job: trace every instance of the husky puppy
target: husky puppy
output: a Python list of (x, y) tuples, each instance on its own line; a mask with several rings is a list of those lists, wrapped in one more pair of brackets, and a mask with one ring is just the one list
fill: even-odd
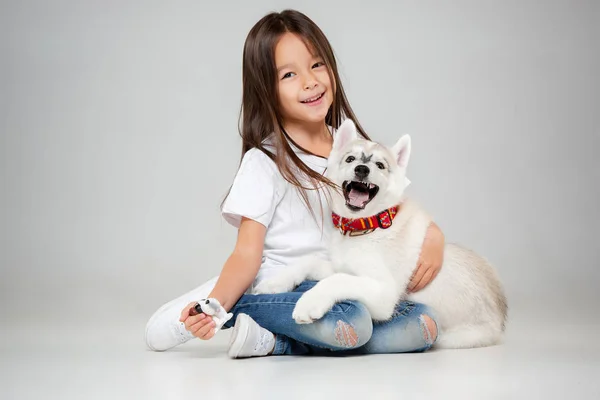
[(325, 224), (330, 236), (329, 259), (307, 257), (256, 286), (254, 293), (276, 293), (289, 291), (306, 279), (319, 280), (318, 284), (301, 297), (292, 313), (296, 323), (310, 323), (321, 318), (336, 302), (344, 300), (357, 300), (365, 305), (375, 321), (389, 320), (398, 302), (405, 300), (423, 303), (433, 308), (438, 324), (438, 338), (435, 346), (443, 348), (467, 348), (493, 345), (502, 341), (508, 305), (495, 269), (482, 257), (469, 250), (454, 244), (446, 244), (443, 265), (438, 275), (428, 286), (416, 293), (407, 294), (407, 288), (418, 261), (425, 236), (432, 219), (417, 203), (403, 196), (406, 183), (406, 172), (411, 150), (411, 138), (406, 134), (391, 148), (359, 138), (353, 121), (347, 119), (337, 130), (325, 175), (342, 189), (331, 193), (332, 220)]

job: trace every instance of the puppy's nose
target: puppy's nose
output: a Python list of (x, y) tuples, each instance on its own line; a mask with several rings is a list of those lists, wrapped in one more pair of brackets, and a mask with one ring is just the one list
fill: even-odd
[(356, 166), (354, 171), (355, 171), (356, 176), (362, 180), (363, 179), (369, 175), (370, 171), (368, 167), (364, 165), (359, 165), (357, 166)]

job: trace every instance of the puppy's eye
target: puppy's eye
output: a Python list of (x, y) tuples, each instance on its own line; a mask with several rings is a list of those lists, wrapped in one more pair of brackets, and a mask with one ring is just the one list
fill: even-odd
[(345, 161), (348, 163), (350, 163), (354, 161), (355, 159), (355, 157), (353, 156), (349, 156)]
[(379, 162), (376, 163), (376, 164), (378, 168), (382, 170), (386, 168), (385, 167), (383, 163)]

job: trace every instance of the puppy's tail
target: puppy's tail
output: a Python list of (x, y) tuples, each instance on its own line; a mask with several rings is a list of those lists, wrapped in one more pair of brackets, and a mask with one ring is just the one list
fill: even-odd
[(481, 325), (477, 326), (465, 326), (457, 327), (447, 331), (441, 331), (435, 343), (434, 347), (439, 348), (455, 349), (485, 347), (495, 345), (502, 343), (503, 336), (501, 327), (492, 327), (488, 325)]

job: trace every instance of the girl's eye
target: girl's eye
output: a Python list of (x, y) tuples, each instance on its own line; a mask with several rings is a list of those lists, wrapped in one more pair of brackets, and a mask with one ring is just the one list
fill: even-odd
[(318, 62), (312, 66), (314, 67), (312, 68), (316, 68), (322, 66), (323, 66), (326, 64), (323, 62)]
[(282, 78), (283, 79), (285, 79), (293, 76), (291, 75), (294, 74), (293, 72), (289, 72), (285, 74)]
[(385, 167), (383, 163), (379, 162), (376, 163), (376, 164), (378, 168), (382, 170), (386, 168)]
[(350, 163), (354, 161), (355, 159), (355, 157), (353, 156), (349, 156), (345, 161), (348, 163)]

